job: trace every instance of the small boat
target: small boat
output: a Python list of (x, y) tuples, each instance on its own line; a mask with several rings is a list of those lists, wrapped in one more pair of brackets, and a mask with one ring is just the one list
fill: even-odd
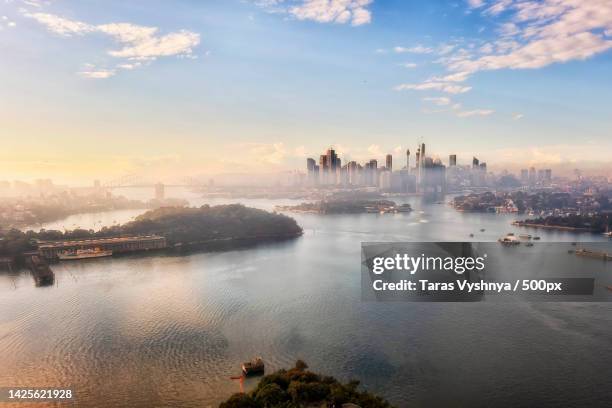
[(503, 245), (508, 246), (520, 245), (520, 241), (515, 237), (512, 235), (508, 235), (499, 239), (497, 241)]
[(256, 357), (250, 361), (242, 363), (241, 367), (242, 371), (245, 376), (264, 373), (265, 366), (262, 357)]
[(519, 237), (520, 239), (524, 239), (529, 240), (533, 237), (532, 236), (528, 234), (520, 234)]
[(480, 232), (485, 232), (485, 230), (486, 229), (482, 228), (481, 227)]
[(538, 236), (533, 237), (534, 240), (538, 240), (542, 239)]
[(525, 245), (528, 247), (532, 247), (535, 245), (531, 242), (527, 242)]
[(470, 236), (468, 237), (474, 237), (474, 234), (472, 233), (468, 235)]
[(104, 250), (100, 248), (96, 248), (94, 249), (79, 249), (72, 251), (65, 251), (58, 254), (59, 260), (76, 260), (96, 258), (112, 256), (113, 253), (112, 250)]

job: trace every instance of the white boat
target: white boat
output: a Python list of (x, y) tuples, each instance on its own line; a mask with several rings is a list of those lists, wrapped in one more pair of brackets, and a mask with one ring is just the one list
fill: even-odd
[(72, 251), (65, 251), (57, 255), (60, 260), (75, 260), (96, 258), (112, 256), (112, 250), (105, 250), (98, 248), (93, 249), (79, 249)]

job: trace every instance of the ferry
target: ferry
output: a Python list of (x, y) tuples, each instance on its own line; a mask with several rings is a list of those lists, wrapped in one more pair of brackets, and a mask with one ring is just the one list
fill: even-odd
[(250, 361), (242, 363), (241, 367), (242, 371), (245, 376), (264, 373), (265, 366), (262, 357), (256, 357)]
[(507, 236), (498, 239), (498, 242), (506, 246), (520, 245), (520, 240), (518, 239), (513, 235), (508, 234)]
[(75, 260), (96, 258), (112, 256), (113, 253), (112, 250), (104, 250), (100, 248), (93, 249), (78, 249), (74, 251), (65, 251), (57, 255), (60, 260)]

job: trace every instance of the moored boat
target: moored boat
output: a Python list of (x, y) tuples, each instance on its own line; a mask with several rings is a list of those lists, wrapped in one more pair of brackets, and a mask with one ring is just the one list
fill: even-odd
[(96, 258), (112, 256), (113, 253), (112, 250), (106, 250), (99, 248), (93, 249), (79, 249), (72, 251), (65, 251), (58, 254), (59, 260), (76, 260)]
[(265, 369), (265, 365), (263, 359), (260, 357), (256, 357), (250, 361), (242, 363), (241, 367), (242, 371), (245, 376), (257, 374), (262, 374)]

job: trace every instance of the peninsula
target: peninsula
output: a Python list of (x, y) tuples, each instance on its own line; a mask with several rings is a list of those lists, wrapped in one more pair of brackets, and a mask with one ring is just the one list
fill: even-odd
[(391, 404), (384, 399), (369, 392), (358, 390), (359, 381), (351, 381), (345, 384), (330, 376), (324, 376), (307, 370), (308, 366), (303, 361), (298, 360), (293, 368), (288, 370), (282, 369), (262, 378), (256, 388), (249, 393), (236, 393), (226, 401), (220, 404), (220, 408), (239, 408), (248, 407), (252, 408), (275, 407), (326, 407), (357, 406), (363, 408), (392, 408)]
[[(264, 242), (289, 239), (301, 236), (302, 230), (295, 220), (287, 216), (247, 207), (239, 204), (228, 205), (193, 207), (166, 207), (148, 211), (131, 222), (121, 225), (105, 227), (98, 231), (78, 229), (70, 231), (42, 230), (38, 232), (31, 231), (23, 232), (15, 229), (0, 231), (0, 257), (11, 257), (18, 260), (26, 253), (31, 253), (54, 244), (59, 245), (68, 241), (79, 242), (83, 245), (96, 245), (105, 249), (105, 242), (118, 240), (124, 237), (163, 237), (165, 247), (179, 249), (227, 249)], [(133, 252), (128, 247), (126, 252)], [(154, 249), (160, 249), (159, 244)]]

